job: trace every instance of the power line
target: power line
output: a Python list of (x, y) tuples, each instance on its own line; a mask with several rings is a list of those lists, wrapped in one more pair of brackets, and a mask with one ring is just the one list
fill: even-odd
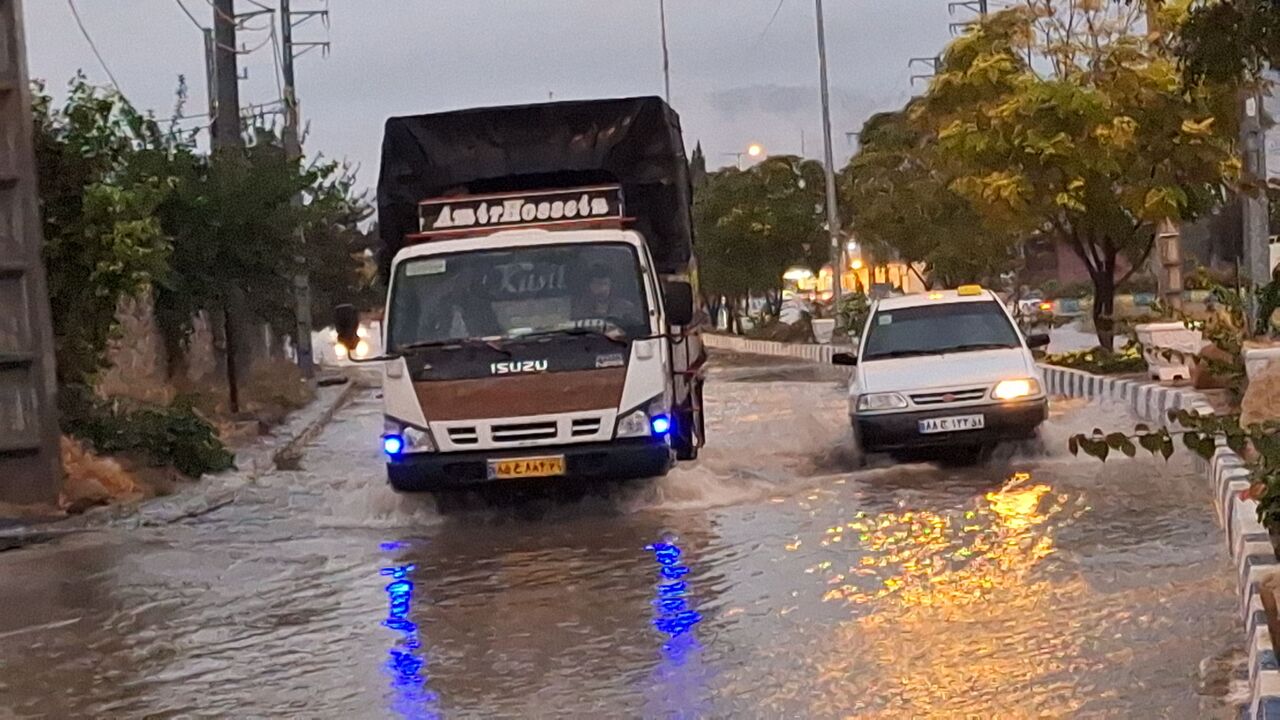
[(118, 83), (114, 75), (108, 66), (87, 29), (74, 3), (74, 0), (67, 0), (67, 3), (82, 34), (96, 58), (117, 92), (122, 92)]
[(189, 10), (185, 5), (182, 0), (175, 0), (177, 4), (194, 25), (203, 31), (207, 29), (197, 19)]
[(780, 12), (785, 4), (786, 0), (779, 0), (778, 4), (775, 9), (770, 19), (757, 38), (755, 45), (759, 45), (763, 40), (780, 14)]

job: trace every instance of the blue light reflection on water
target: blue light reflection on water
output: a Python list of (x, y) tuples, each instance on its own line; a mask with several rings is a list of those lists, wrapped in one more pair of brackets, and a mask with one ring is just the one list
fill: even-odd
[(652, 626), (666, 637), (660, 646), (660, 659), (651, 676), (652, 685), (646, 697), (646, 716), (672, 718), (704, 718), (709, 711), (706, 672), (700, 661), (702, 647), (693, 629), (704, 617), (691, 605), (692, 591), (689, 579), (690, 569), (681, 562), (682, 551), (671, 538), (648, 546), (659, 566), (655, 595), (652, 601), (654, 612)]
[(411, 619), (414, 585), (411, 575), (416, 566), (409, 564), (382, 568), (379, 575), (392, 579), (384, 588), (388, 598), (388, 614), (381, 624), (397, 633), (396, 641), (390, 649), (384, 668), (390, 679), (391, 699), (389, 708), (396, 716), (412, 720), (438, 720), (441, 716), (435, 708), (438, 698), (426, 685), (426, 663), (422, 651), (422, 645), (417, 624)]

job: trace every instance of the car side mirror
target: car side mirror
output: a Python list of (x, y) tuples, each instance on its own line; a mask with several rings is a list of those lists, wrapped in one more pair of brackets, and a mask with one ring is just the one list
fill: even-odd
[(832, 364), (842, 366), (856, 366), (858, 363), (857, 355), (853, 353), (845, 353), (835, 353), (832, 357)]
[(1027, 345), (1029, 349), (1038, 349), (1047, 347), (1050, 343), (1051, 339), (1049, 335), (1044, 333), (1038, 333), (1027, 336)]
[(359, 313), (353, 305), (344, 304), (335, 307), (333, 311), (334, 323), (339, 342), (350, 352), (354, 352), (360, 341), (358, 334), (359, 324)]
[(673, 326), (686, 326), (692, 323), (694, 311), (693, 289), (690, 283), (682, 281), (669, 281), (663, 283), (663, 290), (667, 315), (669, 324)]

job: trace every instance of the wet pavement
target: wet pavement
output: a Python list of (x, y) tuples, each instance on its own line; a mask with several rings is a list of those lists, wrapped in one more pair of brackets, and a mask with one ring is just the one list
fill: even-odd
[(167, 528), (110, 529), (0, 555), (0, 718), (285, 717), (320, 718), (549, 717), (752, 718), (1191, 718), (1231, 716), (1219, 699), (1197, 696), (1201, 662), (1231, 652), (1236, 630), (1233, 583), (1206, 489), (1185, 461), (1097, 461), (1069, 458), (1063, 448), (1070, 432), (1130, 423), (1120, 412), (1066, 402), (1057, 404), (1041, 445), (1007, 449), (985, 467), (962, 469), (887, 464), (856, 471), (848, 446), (843, 393), (830, 369), (733, 358), (715, 368), (708, 393), (713, 443), (698, 464), (659, 480), (577, 500), (545, 499), (519, 506), (482, 504), (442, 517), (427, 498), (397, 496), (385, 488), (376, 440), (382, 422), (373, 392), (361, 397), (310, 447), (301, 471), (267, 474), (230, 506)]

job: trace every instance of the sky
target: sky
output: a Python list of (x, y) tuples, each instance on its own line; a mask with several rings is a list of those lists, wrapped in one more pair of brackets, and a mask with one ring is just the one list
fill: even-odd
[[(658, 0), (328, 0), (293, 0), (293, 10), (330, 9), (328, 29), (317, 19), (295, 30), (295, 41), (331, 41), (330, 54), (308, 53), (297, 62), (298, 93), (308, 133), (306, 151), (355, 164), (362, 186), (376, 182), (382, 123), (386, 117), (477, 106), (663, 93)], [(712, 167), (737, 162), (732, 155), (757, 142), (772, 152), (822, 157), (814, 3), (804, 0), (667, 0), (673, 105), (680, 113), (689, 150), (700, 140)], [(72, 1), (124, 94), (139, 107), (171, 117), (180, 75), (190, 87), (186, 115), (207, 111), (202, 32), (182, 11), (182, 4), (206, 27), (212, 24), (213, 11), (206, 0), (24, 0), (30, 72), (58, 92), (79, 69), (99, 84), (109, 80), (77, 27), (70, 8)], [(870, 114), (900, 107), (912, 95), (908, 59), (937, 54), (950, 38), (947, 0), (825, 0), (836, 163), (843, 165), (856, 146), (844, 133), (857, 131)], [(262, 48), (240, 58), (249, 76), (241, 85), (242, 104), (271, 102), (279, 97), (270, 34), (250, 29), (241, 34), (241, 45)], [(269, 16), (247, 20), (252, 29), (268, 25)], [(239, 13), (255, 9), (251, 0), (237, 0)]]

